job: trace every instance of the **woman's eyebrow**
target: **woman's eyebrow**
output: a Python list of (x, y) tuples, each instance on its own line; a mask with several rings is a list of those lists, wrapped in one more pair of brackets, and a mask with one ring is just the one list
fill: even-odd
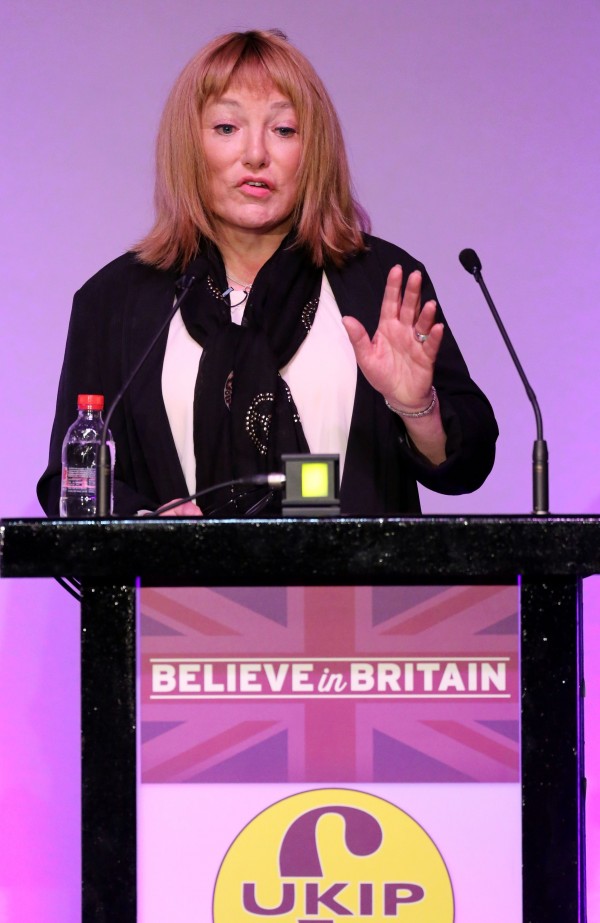
[[(241, 105), (239, 101), (235, 99), (227, 97), (221, 97), (213, 101), (215, 105), (222, 104), (231, 107), (239, 108)], [(270, 109), (280, 109), (293, 108), (293, 104), (288, 100), (279, 100), (281, 101), (276, 101), (270, 104)]]

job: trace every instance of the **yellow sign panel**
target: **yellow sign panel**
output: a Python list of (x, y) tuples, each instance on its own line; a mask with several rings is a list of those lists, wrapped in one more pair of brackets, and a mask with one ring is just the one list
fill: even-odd
[(428, 834), (413, 818), (391, 803), (367, 793), (344, 789), (322, 789), (298, 794), (272, 805), (251, 821), (237, 837), (224, 858), (215, 887), (214, 902), (214, 923), (255, 923), (262, 918), (281, 923), (309, 923), (320, 920), (329, 922), (355, 920), (361, 923), (382, 923), (396, 919), (411, 923), (454, 923), (454, 898), (449, 874), (441, 854)]

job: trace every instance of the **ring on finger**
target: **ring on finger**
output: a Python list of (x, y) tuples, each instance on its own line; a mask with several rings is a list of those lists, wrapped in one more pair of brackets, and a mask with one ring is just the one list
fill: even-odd
[(420, 333), (415, 328), (414, 330), (414, 334), (415, 338), (419, 343), (424, 344), (425, 342), (428, 338), (429, 334)]

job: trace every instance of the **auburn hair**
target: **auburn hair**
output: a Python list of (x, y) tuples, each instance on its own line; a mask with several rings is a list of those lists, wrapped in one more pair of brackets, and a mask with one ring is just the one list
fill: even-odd
[(370, 230), (368, 217), (353, 195), (348, 163), (339, 119), (326, 89), (310, 63), (278, 30), (228, 33), (215, 39), (198, 52), (181, 73), (170, 93), (161, 119), (156, 146), (155, 221), (151, 231), (133, 248), (143, 262), (162, 268), (183, 267), (195, 255), (204, 238), (219, 245), (216, 224), (210, 208), (208, 178), (202, 145), (201, 120), (207, 101), (221, 97), (233, 82), (253, 87), (272, 84), (294, 105), (303, 144), (298, 179), (298, 197), (292, 217), (297, 236), (297, 245), (306, 247), (317, 267), (328, 261), (340, 266), (346, 256), (366, 249), (361, 232)]

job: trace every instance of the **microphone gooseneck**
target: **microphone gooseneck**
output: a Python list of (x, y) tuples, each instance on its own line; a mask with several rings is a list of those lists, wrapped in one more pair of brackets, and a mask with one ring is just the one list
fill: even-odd
[(113, 413), (165, 330), (168, 326), (192, 288), (200, 278), (200, 274), (194, 274), (193, 266), (191, 270), (187, 272), (176, 282), (176, 290), (180, 293), (147, 348), (113, 400), (105, 417), (98, 453), (96, 477), (97, 510), (95, 518), (105, 518), (110, 517), (111, 470), (111, 462), (107, 439), (110, 423)]
[[(243, 487), (256, 488), (263, 486), (268, 488), (271, 494), (277, 490), (283, 490), (286, 483), (286, 477), (283, 473), (273, 472), (272, 473), (252, 475), (212, 485), (186, 497), (174, 500), (154, 511), (144, 513), (142, 518), (148, 518), (162, 516), (167, 512), (185, 503), (193, 501), (221, 489), (238, 486)], [(250, 512), (255, 511), (253, 506)]]
[(478, 255), (472, 248), (466, 248), (459, 253), (459, 260), (464, 269), (473, 275), (482, 292), (523, 384), (534, 411), (536, 423), (536, 438), (533, 449), (533, 512), (537, 515), (547, 515), (549, 511), (549, 485), (548, 452), (547, 445), (543, 436), (543, 427), (541, 413), (538, 402), (512, 344), (481, 274), (482, 265)]

